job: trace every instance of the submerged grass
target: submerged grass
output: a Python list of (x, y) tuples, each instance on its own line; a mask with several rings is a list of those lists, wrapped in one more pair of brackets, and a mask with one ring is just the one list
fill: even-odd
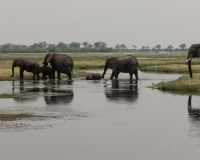
[(36, 117), (34, 115), (28, 114), (0, 114), (0, 120), (3, 121), (12, 121), (21, 120), (22, 119)]

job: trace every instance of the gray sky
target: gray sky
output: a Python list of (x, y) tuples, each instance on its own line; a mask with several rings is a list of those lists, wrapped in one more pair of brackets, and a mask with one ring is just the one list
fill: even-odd
[(136, 45), (138, 49), (144, 46), (155, 47), (158, 43), (165, 49), (169, 44), (178, 49), (180, 44), (184, 43), (188, 47), (194, 43), (200, 43), (200, 0), (0, 0), (0, 45), (7, 43), (32, 45), (31, 44), (45, 41), (48, 43), (58, 44), (60, 42), (68, 43), (73, 42), (88, 42), (92, 45), (94, 42), (103, 41), (110, 47), (115, 47), (116, 44), (125, 44), (128, 48), (132, 48), (132, 45)]

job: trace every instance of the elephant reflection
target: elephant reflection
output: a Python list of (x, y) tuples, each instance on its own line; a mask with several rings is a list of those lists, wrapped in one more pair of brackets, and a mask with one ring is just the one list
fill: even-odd
[(138, 97), (138, 92), (137, 79), (135, 84), (131, 85), (128, 83), (126, 83), (120, 84), (118, 80), (113, 80), (112, 83), (112, 87), (110, 88), (106, 87), (105, 92), (106, 97), (108, 101), (128, 103), (132, 103), (136, 101)]
[[(58, 81), (52, 80), (54, 81), (47, 81), (43, 82), (39, 81), (19, 81), (19, 84), (16, 85), (14, 81), (12, 82), (13, 84), (13, 94), (19, 94), (19, 96), (13, 100), (20, 102), (30, 101), (34, 101), (40, 97), (41, 95), (45, 95), (44, 97), (46, 104), (50, 105), (53, 104), (65, 104), (70, 103), (73, 99), (73, 93), (71, 89), (65, 89), (65, 86), (69, 86), (72, 85), (72, 82), (64, 81)], [(50, 95), (51, 96), (46, 96), (46, 95)], [(16, 91), (17, 89), (17, 93)]]
[(12, 90), (13, 94), (15, 94), (20, 95), (16, 97), (18, 98), (14, 98), (14, 100), (19, 102), (30, 101), (34, 101), (39, 97), (33, 92), (39, 92), (43, 89), (37, 87), (38, 84), (39, 86), (40, 81), (25, 81), (21, 80), (20, 79), (19, 84), (16, 85), (16, 81), (12, 81)]
[(188, 111), (189, 115), (194, 116), (200, 116), (200, 109), (198, 108), (192, 108), (191, 102), (192, 98), (191, 94), (188, 99)]
[(55, 105), (68, 104), (72, 102), (74, 96), (73, 91), (68, 91), (64, 92), (56, 92), (56, 95), (46, 96), (44, 96), (45, 103), (48, 105)]

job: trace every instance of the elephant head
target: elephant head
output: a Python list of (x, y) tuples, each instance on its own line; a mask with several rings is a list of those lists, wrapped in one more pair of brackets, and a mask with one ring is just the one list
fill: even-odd
[(104, 74), (105, 75), (108, 68), (114, 69), (112, 68), (114, 67), (116, 62), (117, 62), (117, 57), (110, 57), (112, 58), (108, 58), (105, 63), (104, 70), (103, 74), (102, 74), (101, 78), (104, 78)]
[(45, 55), (44, 59), (43, 64), (46, 65), (51, 62), (52, 58), (53, 58), (53, 54), (51, 53), (49, 53)]
[(11, 77), (15, 76), (14, 75), (14, 68), (17, 67), (21, 67), (19, 66), (23, 64), (23, 59), (21, 58), (19, 59), (17, 59), (13, 61), (12, 68), (12, 73)]
[(194, 44), (192, 45), (191, 45), (189, 49), (187, 58), (188, 68), (190, 76), (190, 78), (192, 78), (192, 74), (191, 63), (191, 59), (197, 57), (197, 58), (200, 57), (200, 44)]

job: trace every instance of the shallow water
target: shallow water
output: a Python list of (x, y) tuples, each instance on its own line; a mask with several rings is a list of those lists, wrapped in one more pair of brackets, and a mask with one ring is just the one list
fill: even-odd
[[(146, 159), (179, 160), (190, 159), (194, 160), (199, 159), (200, 153), (200, 119), (198, 115), (197, 109), (200, 108), (199, 101), (199, 97), (193, 96), (191, 100), (191, 105), (194, 111), (187, 109), (189, 96), (184, 96), (161, 92), (161, 91), (147, 87), (162, 81), (167, 81), (175, 79), (182, 75), (169, 74), (171, 75), (139, 72), (139, 78), (138, 85), (129, 85), (128, 74), (119, 74), (119, 81), (114, 81), (108, 80), (110, 74), (108, 71), (104, 80), (98, 81), (88, 81), (81, 79), (74, 79), (74, 83), (66, 80), (51, 82), (53, 81), (40, 81), (36, 83), (32, 81), (25, 81), (21, 83), (18, 81), (13, 82), (9, 81), (0, 82), (1, 89), (0, 93), (9, 93), (22, 94), (24, 98), (4, 99), (0, 99), (0, 112), (11, 113), (19, 113), (23, 112), (36, 114), (57, 116), (60, 118), (52, 118), (39, 121), (20, 121), (20, 123), (26, 124), (22, 129), (16, 129), (12, 127), (7, 130), (2, 127), (0, 134), (0, 159), (4, 159), (8, 160), (12, 159), (19, 160), (23, 159), (30, 160), (40, 159), (45, 160), (79, 159), (84, 160), (113, 160)], [(9, 122), (11, 126), (18, 122)]]

